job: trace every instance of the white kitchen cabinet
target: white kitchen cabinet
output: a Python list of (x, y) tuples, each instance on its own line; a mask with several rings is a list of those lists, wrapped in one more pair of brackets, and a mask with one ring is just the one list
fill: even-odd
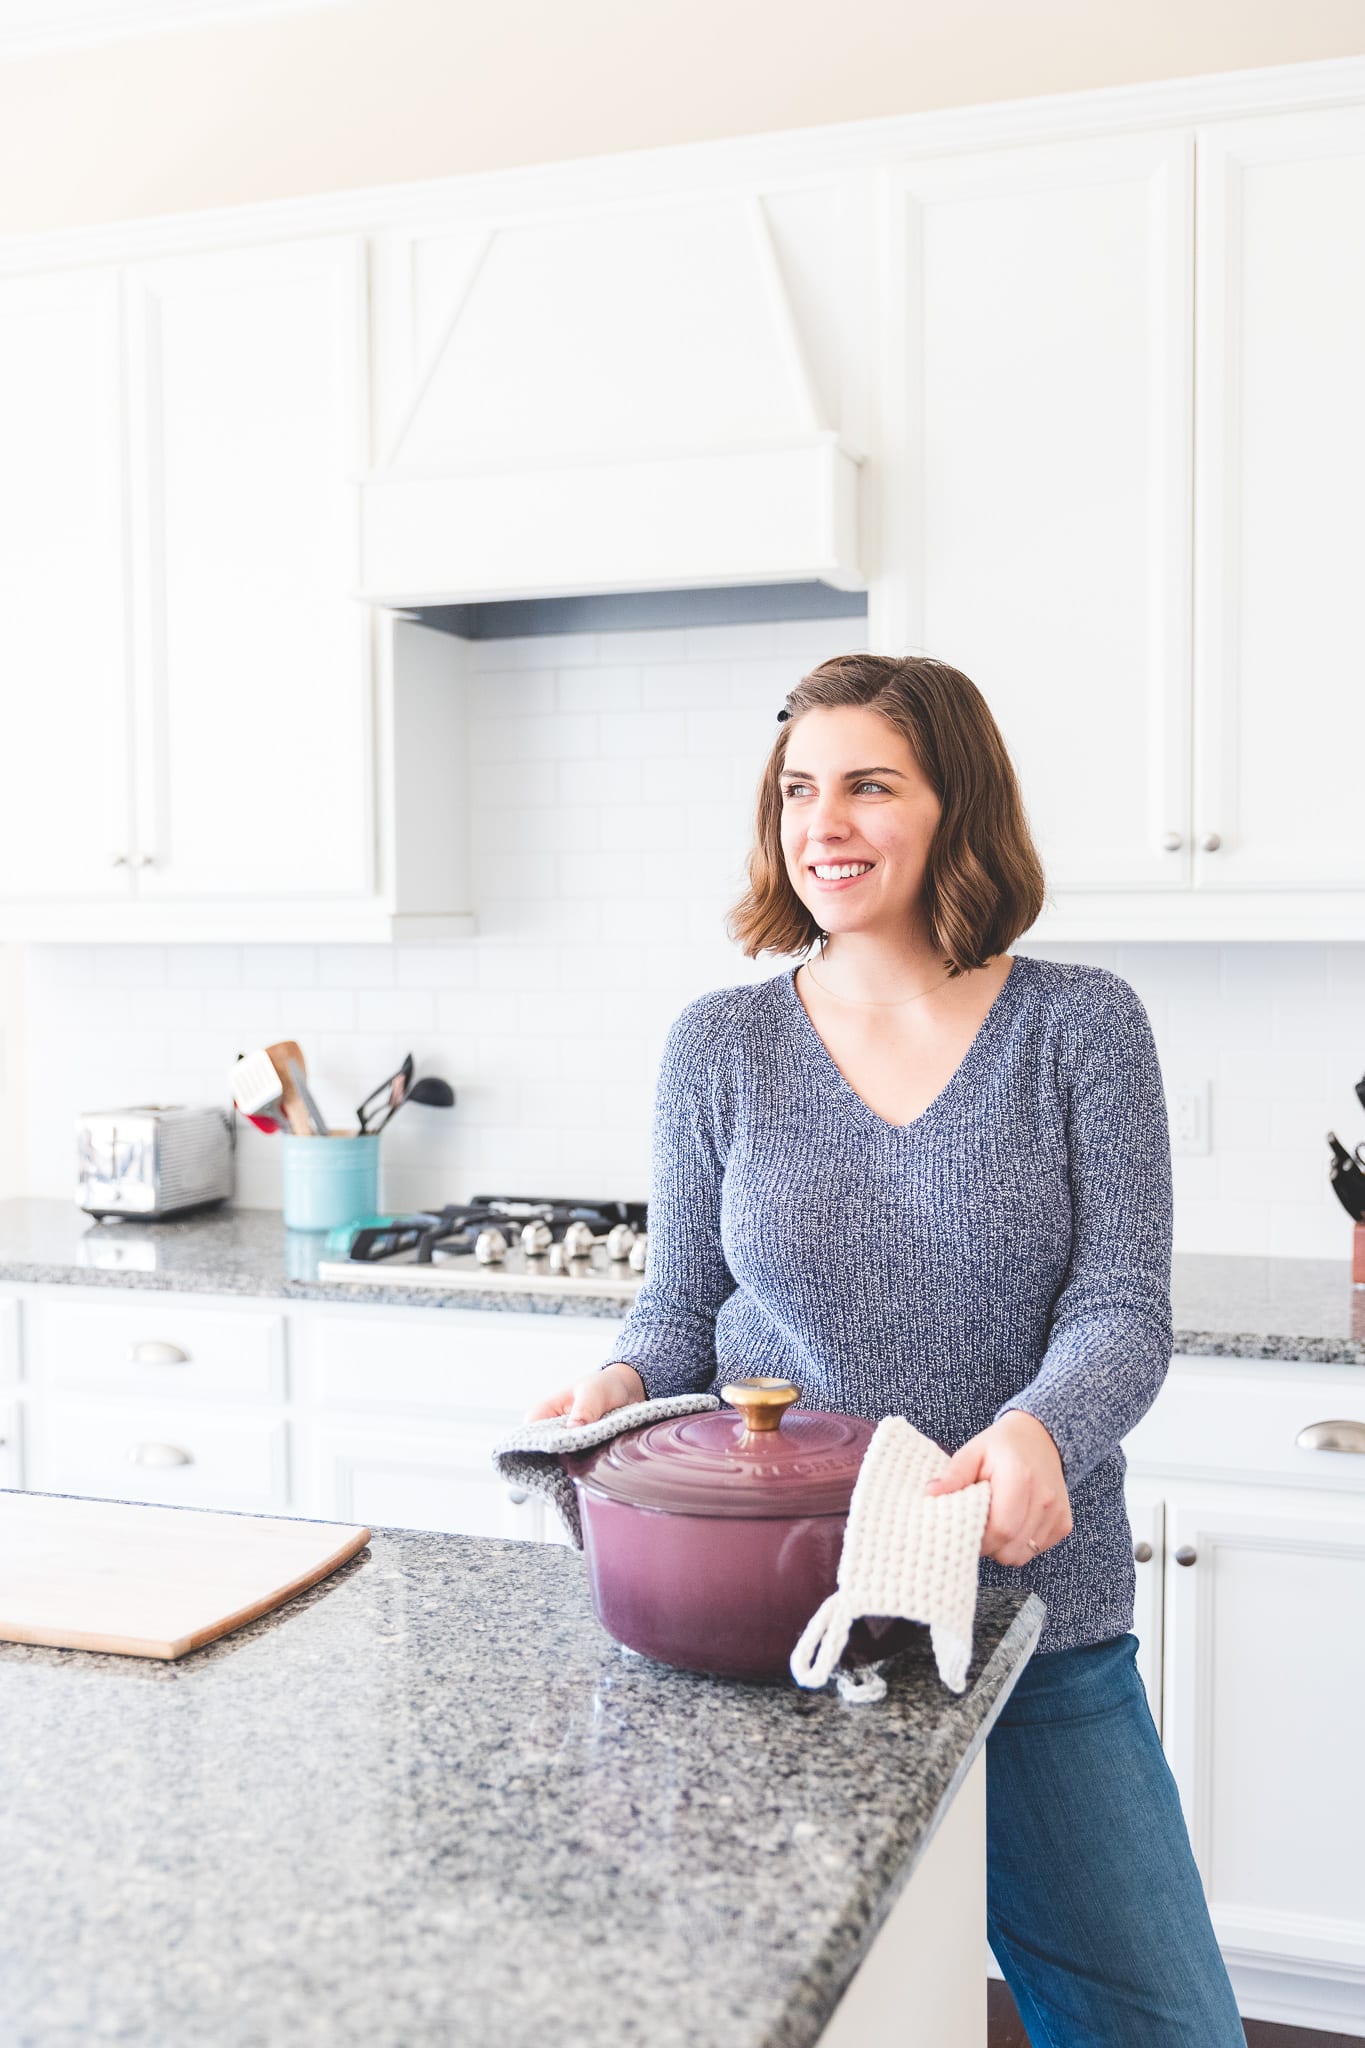
[(355, 588), (354, 477), (369, 459), (366, 239), (351, 233), (198, 251), (125, 265), (0, 281), (0, 618), (4, 618), (8, 779), (0, 817), (0, 939), (443, 939), (469, 932), (465, 644), (359, 602)]
[(1287, 1490), (1177, 1488), (1167, 1498), (1165, 1740), (1220, 1944), (1228, 1957), (1321, 1972), (1365, 1988), (1365, 1870), (1358, 1849), (1365, 1832), (1365, 1781), (1360, 1770), (1360, 1717), (1365, 1678), (1365, 1499)]
[(22, 1488), (24, 1473), (21, 1430), (22, 1426), (22, 1412), (17, 1401), (0, 1398), (0, 1488)]
[(301, 1428), (299, 1439), (300, 1477), (307, 1511), (325, 1519), (539, 1542), (545, 1537), (545, 1506), (538, 1498), (514, 1493), (499, 1480), (491, 1461), (492, 1445), (517, 1418), (500, 1425), (439, 1423), (405, 1429), (366, 1422), (310, 1422)]
[(281, 1413), (202, 1405), (183, 1401), (107, 1401), (80, 1395), (59, 1395), (30, 1403), (26, 1422), (26, 1485), (37, 1491), (262, 1513), (285, 1512), (290, 1504), (288, 1427)]
[(348, 476), (365, 451), (365, 248), (361, 238), (345, 235), (139, 262), (128, 269), (129, 423), (135, 561), (139, 896), (150, 902), (362, 898), (374, 886), (370, 770), (369, 616), (346, 592), (353, 554)]
[(609, 1319), (563, 1318), (516, 1312), (388, 1311), (373, 1306), (345, 1316), (330, 1310), (291, 1316), (291, 1349), (297, 1405), (297, 1442), (304, 1511), (326, 1517), (528, 1540), (566, 1541), (558, 1519), (542, 1500), (507, 1489), (492, 1469), (491, 1449), (543, 1397), (604, 1364), (615, 1327)]
[(1161, 1485), (1128, 1475), (1125, 1486), (1126, 1503), (1133, 1537), (1135, 1568), (1134, 1631), (1139, 1643), (1137, 1666), (1158, 1732), (1162, 1725), (1162, 1698), (1165, 1501)]
[(919, 648), (966, 670), (986, 696), (1014, 759), (1049, 882), (1056, 890), (1177, 890), (1189, 885), (1189, 583), (1193, 141), (1189, 132), (1160, 132), (911, 162), (892, 172), (890, 295), (882, 512), (888, 579), (877, 638), (890, 649)]
[(183, 1398), (252, 1403), (278, 1403), (284, 1399), (284, 1316), (261, 1308), (218, 1309), (178, 1297), (130, 1291), (126, 1297), (95, 1301), (72, 1301), (55, 1289), (46, 1297), (30, 1301), (26, 1313), (28, 1376), (37, 1392), (85, 1390), (99, 1397), (145, 1397), (155, 1402)]
[(5, 795), (0, 803), (0, 904), (51, 906), (72, 898), (105, 904), (128, 897), (131, 885), (127, 854), (133, 835), (123, 482), (119, 272), (104, 266), (0, 281), (0, 655), (4, 672)]
[(1200, 890), (1360, 890), (1365, 884), (1365, 832), (1357, 805), (1337, 789), (1338, 766), (1365, 756), (1365, 700), (1359, 646), (1359, 584), (1365, 552), (1365, 376), (1365, 105), (1211, 125), (1198, 131), (1199, 251), (1196, 395), (1195, 882)]

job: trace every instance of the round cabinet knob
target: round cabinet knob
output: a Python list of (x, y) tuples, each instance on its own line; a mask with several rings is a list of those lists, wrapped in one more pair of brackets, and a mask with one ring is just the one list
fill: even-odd
[(133, 857), (131, 863), (133, 867), (141, 869), (151, 867), (154, 863), (154, 856), (146, 853), (140, 853)]
[(530, 1498), (529, 1492), (523, 1488), (512, 1486), (507, 1489), (508, 1498), (511, 1503), (517, 1506), (525, 1504)]
[(725, 1401), (740, 1412), (744, 1420), (746, 1437), (773, 1432), (779, 1429), (784, 1411), (799, 1399), (799, 1390), (790, 1382), (776, 1376), (746, 1378), (720, 1387), (720, 1393)]
[(1182, 1545), (1175, 1551), (1175, 1557), (1177, 1564), (1188, 1567), (1193, 1565), (1196, 1561), (1197, 1553), (1194, 1547), (1190, 1545)]
[(1203, 836), (1200, 842), (1202, 849), (1208, 852), (1215, 852), (1221, 845), (1221, 836), (1216, 832), (1209, 832)]
[(1135, 1562), (1144, 1564), (1150, 1561), (1154, 1555), (1152, 1545), (1144, 1540), (1135, 1544), (1133, 1554)]
[(151, 1467), (172, 1467), (188, 1465), (194, 1463), (192, 1454), (179, 1446), (165, 1443), (149, 1443), (136, 1444), (128, 1455), (128, 1461), (137, 1465)]
[(189, 1362), (189, 1354), (176, 1344), (158, 1340), (147, 1340), (133, 1344), (127, 1354), (129, 1363), (155, 1365), (169, 1365)]
[(1175, 831), (1168, 831), (1163, 838), (1163, 849), (1167, 851), (1178, 851), (1183, 845), (1183, 835)]
[(124, 866), (128, 864), (128, 855), (124, 852), (115, 851), (109, 855), (110, 865), (114, 867)]

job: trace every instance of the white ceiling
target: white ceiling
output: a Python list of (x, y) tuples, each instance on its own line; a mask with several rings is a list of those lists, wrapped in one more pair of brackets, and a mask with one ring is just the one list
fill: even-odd
[(78, 46), (207, 23), (282, 14), (345, 4), (345, 0), (0, 0), (0, 57)]

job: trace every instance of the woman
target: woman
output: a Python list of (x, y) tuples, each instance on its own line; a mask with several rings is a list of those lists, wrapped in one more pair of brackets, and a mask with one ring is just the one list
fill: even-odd
[(967, 676), (935, 660), (852, 654), (822, 663), (791, 691), (761, 784), (749, 889), (729, 922), (746, 955), (811, 953), (794, 970), (696, 998), (670, 1028), (657, 1085), (647, 1276), (605, 1367), (532, 1411), (586, 1423), (620, 1404), (708, 1387), (717, 1372), (791, 1377), (808, 1405), (876, 1418), (899, 1413), (954, 1454), (935, 1492), (991, 1481), (980, 1582), (1035, 1589), (1048, 1609), (1038, 1646), (988, 1739), (988, 1935), (1036, 2048), (1239, 2048), (1245, 2040), (1168, 1769), (1134, 1664), (1134, 1570), (1120, 1441), (1155, 1399), (1171, 1357), (1171, 1165), (1161, 1075), (1147, 1015), (1129, 984), (1109, 971), (1008, 953), (1043, 907), (1043, 878), (1007, 752), (985, 701)]

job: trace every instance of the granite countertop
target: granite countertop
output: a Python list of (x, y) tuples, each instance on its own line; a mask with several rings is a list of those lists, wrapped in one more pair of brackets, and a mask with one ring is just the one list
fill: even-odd
[(342, 2048), (506, 2047), (805, 2048), (814, 2043), (967, 1771), (1036, 1641), (1044, 1611), (1036, 1595), (982, 1588), (966, 1693), (954, 1696), (938, 1680), (927, 1635), (887, 1666), (888, 1696), (873, 1707), (787, 1686), (747, 1686), (676, 1672), (619, 1649), (593, 1619), (583, 1557), (565, 1547), (385, 1531), (350, 1565), (283, 1608), (175, 1664), (0, 1644), (0, 1780), (7, 1790), (0, 1882), (0, 2039), (46, 2048), (212, 2041), (216, 2048), (259, 2048), (266, 2040)]
[[(0, 1281), (131, 1288), (375, 1305), (474, 1310), (501, 1310), (622, 1320), (627, 1306), (620, 1298), (593, 1292), (590, 1278), (550, 1294), (521, 1291), (511, 1284), (460, 1290), (403, 1286), (398, 1267), (392, 1284), (356, 1286), (316, 1278), (326, 1237), (284, 1230), (279, 1211), (219, 1208), (154, 1225), (124, 1220), (97, 1224), (73, 1204), (51, 1199), (0, 1200)], [(1349, 1218), (1340, 1260), (1176, 1253), (1173, 1263), (1174, 1350), (1187, 1355), (1365, 1365), (1365, 1290), (1351, 1283)]]

